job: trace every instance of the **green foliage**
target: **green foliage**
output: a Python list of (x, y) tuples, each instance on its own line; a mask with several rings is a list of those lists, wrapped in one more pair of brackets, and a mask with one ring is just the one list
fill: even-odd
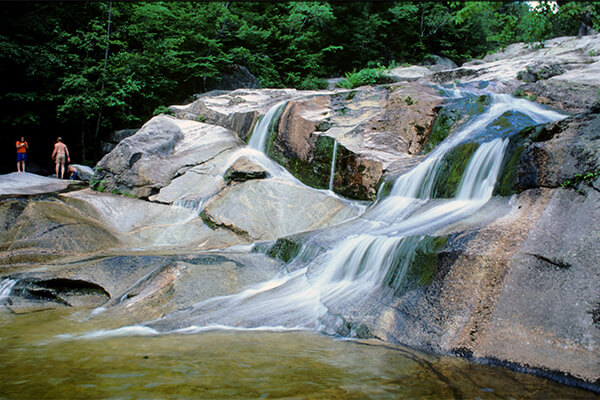
[(542, 1), (533, 9), (525, 2), (412, 2), (75, 2), (66, 7), (61, 3), (8, 2), (4, 4), (0, 37), (0, 67), (5, 78), (0, 85), (1, 130), (45, 139), (46, 132), (60, 131), (70, 145), (73, 154), (81, 153), (80, 159), (94, 160), (99, 157), (99, 142), (114, 130), (137, 127), (157, 112), (166, 112), (163, 104), (183, 104), (191, 95), (213, 89), (232, 65), (242, 65), (257, 77), (263, 87), (292, 87), (300, 89), (324, 89), (328, 78), (346, 74), (340, 85), (346, 88), (384, 83), (383, 66), (419, 64), (429, 54), (447, 56), (460, 63), (517, 41), (525, 41), (541, 47), (552, 36), (576, 34), (582, 23), (600, 30), (600, 2), (559, 2), (558, 10), (551, 1)]
[(106, 186), (106, 181), (104, 180), (98, 180), (97, 178), (93, 177), (92, 177), (90, 181), (90, 188), (99, 192), (103, 192), (105, 190)]
[(315, 75), (309, 75), (303, 80), (298, 84), (296, 88), (302, 90), (319, 90), (328, 88), (328, 83), (326, 79), (314, 76)]
[(354, 70), (353, 72), (349, 72), (345, 74), (345, 79), (340, 80), (337, 84), (337, 86), (347, 89), (351, 89), (367, 85), (371, 85), (388, 82), (389, 80), (384, 74), (385, 68), (380, 66), (376, 68), (366, 68), (359, 71)]
[(572, 178), (568, 179), (561, 183), (561, 187), (566, 188), (572, 187), (576, 187), (580, 183), (588, 184), (589, 185), (594, 181), (600, 177), (600, 170), (596, 170), (592, 171), (589, 171), (585, 173), (581, 174), (575, 174)]
[(161, 114), (174, 115), (174, 113), (171, 109), (166, 106), (160, 106), (156, 108), (155, 109), (153, 112), (153, 116), (155, 116)]

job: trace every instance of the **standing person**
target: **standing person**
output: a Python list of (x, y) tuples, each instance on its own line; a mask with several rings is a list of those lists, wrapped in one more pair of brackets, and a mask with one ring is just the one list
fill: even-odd
[(17, 159), (17, 168), (18, 172), (25, 172), (25, 163), (27, 160), (27, 156), (26, 152), (28, 148), (28, 144), (22, 136), (19, 141), (18, 139), (16, 143)]
[(52, 158), (54, 159), (56, 166), (56, 177), (59, 178), (59, 170), (60, 172), (60, 179), (63, 179), (64, 175), (65, 167), (66, 162), (70, 162), (69, 152), (66, 145), (62, 142), (62, 138), (58, 137), (53, 149)]

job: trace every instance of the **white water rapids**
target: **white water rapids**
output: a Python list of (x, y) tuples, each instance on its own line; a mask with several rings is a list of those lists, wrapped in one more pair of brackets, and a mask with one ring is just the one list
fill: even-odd
[[(294, 270), (233, 295), (216, 297), (201, 302), (188, 309), (178, 311), (146, 324), (157, 332), (195, 332), (213, 329), (308, 329), (334, 333), (341, 317), (333, 315), (363, 302), (372, 292), (386, 288), (393, 291), (402, 286), (406, 278), (408, 267), (419, 246), (423, 246), (435, 232), (476, 212), (491, 198), (510, 139), (508, 135), (493, 137), (489, 126), (506, 112), (518, 113), (529, 120), (529, 126), (561, 119), (565, 116), (534, 103), (506, 95), (491, 95), (491, 103), (485, 112), (472, 118), (435, 148), (420, 164), (395, 180), (389, 194), (376, 202), (360, 217), (345, 224), (346, 231), (352, 233), (328, 246), (329, 250), (305, 257), (309, 261), (302, 261), (302, 254), (296, 258)], [(480, 143), (469, 159), (453, 198), (435, 198), (434, 194), (443, 168), (443, 158), (459, 146), (472, 142)], [(271, 120), (281, 105), (271, 109), (258, 126), (266, 133), (250, 139), (250, 149), (240, 150), (246, 152), (264, 149)], [(281, 175), (289, 178), (289, 173), (281, 171)], [(264, 159), (258, 156), (257, 161), (264, 164)], [(525, 127), (520, 125), (512, 134)]]

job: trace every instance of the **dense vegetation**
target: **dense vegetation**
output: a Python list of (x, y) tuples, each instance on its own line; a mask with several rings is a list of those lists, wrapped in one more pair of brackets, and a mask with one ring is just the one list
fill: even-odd
[[(60, 134), (70, 146), (76, 162), (95, 162), (100, 155), (98, 142), (111, 131), (124, 128), (135, 128), (170, 104), (181, 104), (195, 94), (217, 87), (221, 76), (237, 64), (246, 68), (259, 80), (261, 87), (323, 88), (325, 79), (371, 68), (362, 75), (376, 75), (381, 68), (424, 61), (431, 53), (448, 57), (459, 64), (516, 41), (535, 42), (542, 46), (544, 40), (556, 36), (577, 34), (582, 23), (599, 29), (600, 2), (541, 2), (533, 9), (525, 2), (223, 2), (44, 2), (11, 2), (3, 4), (0, 45), (2, 128), (7, 148), (14, 152), (12, 143), (22, 135), (29, 137), (31, 153), (39, 156), (38, 164), (47, 169), (52, 142)], [(5, 163), (3, 172), (14, 170), (12, 163)]]

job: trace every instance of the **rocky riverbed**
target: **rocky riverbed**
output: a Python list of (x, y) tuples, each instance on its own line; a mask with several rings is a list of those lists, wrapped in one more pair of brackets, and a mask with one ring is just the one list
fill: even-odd
[[(323, 301), (335, 333), (407, 345), (430, 352), (496, 362), (567, 379), (571, 383), (600, 391), (600, 249), (600, 101), (600, 36), (548, 40), (541, 49), (514, 43), (503, 52), (451, 69), (419, 67), (400, 68), (391, 72), (394, 83), (348, 90), (300, 91), (289, 89), (248, 89), (204, 94), (191, 104), (172, 107), (175, 116), (157, 115), (120, 143), (98, 163), (91, 189), (69, 182), (20, 173), (0, 176), (0, 218), (5, 229), (0, 234), (0, 279), (4, 286), (2, 304), (15, 314), (55, 308), (102, 309), (91, 318), (117, 319), (134, 325), (166, 317), (163, 326), (174, 325), (168, 319), (217, 296), (233, 295), (297, 270), (300, 260), (324, 258), (333, 243), (363, 232), (371, 222), (368, 206), (383, 199), (393, 180), (422, 163), (436, 145), (493, 105), (492, 94), (521, 97), (564, 113), (560, 120), (518, 128), (523, 118), (515, 112), (504, 114), (491, 125), (499, 137), (514, 129), (491, 199), (467, 217), (424, 233), (436, 245), (419, 251), (422, 271), (409, 276), (412, 281), (390, 295), (372, 291), (359, 304), (343, 307)], [(263, 115), (279, 104), (268, 131), (265, 149), (248, 148), (247, 143)], [(455, 188), (452, 169), (464, 162), (458, 151), (447, 162), (447, 186)], [(461, 104), (455, 102), (461, 90), (471, 93)], [(470, 156), (475, 150), (467, 145), (461, 151)], [(440, 187), (438, 200), (448, 198)]]

